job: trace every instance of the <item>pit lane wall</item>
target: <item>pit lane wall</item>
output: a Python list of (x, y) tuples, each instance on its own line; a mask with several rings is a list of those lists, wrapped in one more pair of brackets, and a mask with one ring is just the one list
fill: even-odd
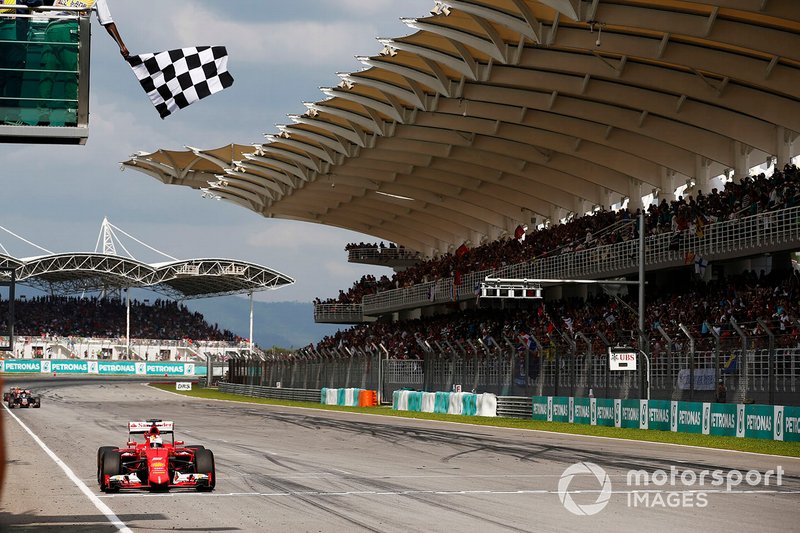
[(618, 399), (534, 396), (532, 400), (532, 416), (534, 420), (649, 430), (654, 430), (782, 441), (800, 441), (800, 407), (747, 404), (729, 404), (659, 400), (622, 400)]
[(205, 366), (192, 363), (164, 362), (81, 360), (47, 360), (27, 359), (25, 360), (0, 360), (0, 374), (56, 374), (85, 375), (100, 375), (104, 376), (115, 375), (167, 376), (172, 377), (205, 376), (207, 371)]
[(462, 392), (426, 392), (402, 390), (395, 390), (393, 394), (393, 402), (392, 406), (394, 410), (472, 416), (483, 416), (492, 417), (497, 416), (497, 399), (496, 395), (489, 393), (478, 394)]

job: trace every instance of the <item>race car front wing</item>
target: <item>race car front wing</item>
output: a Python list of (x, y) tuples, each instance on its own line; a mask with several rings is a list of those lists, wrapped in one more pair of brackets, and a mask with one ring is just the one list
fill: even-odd
[[(182, 473), (176, 472), (168, 486), (170, 488), (191, 488), (206, 487), (210, 486), (211, 481), (210, 476), (206, 474), (190, 473)], [(142, 481), (135, 473), (127, 474), (106, 476), (106, 486), (112, 489), (138, 489), (151, 487), (147, 483)]]

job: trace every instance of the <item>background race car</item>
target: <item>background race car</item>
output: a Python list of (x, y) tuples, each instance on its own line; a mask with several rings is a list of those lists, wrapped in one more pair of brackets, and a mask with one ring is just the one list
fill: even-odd
[(7, 404), (10, 409), (21, 407), (30, 408), (28, 407), (41, 408), (41, 397), (37, 395), (33, 395), (29, 389), (24, 389), (15, 387), (9, 391), (4, 393), (3, 399)]
[(193, 488), (199, 491), (210, 491), (214, 489), (216, 482), (214, 454), (200, 445), (184, 445), (183, 441), (174, 441), (174, 425), (172, 421), (150, 420), (143, 422), (128, 422), (128, 441), (125, 447), (102, 446), (98, 449), (97, 460), (97, 478), (100, 489), (106, 492), (112, 492), (124, 489), (168, 490), (172, 488)]

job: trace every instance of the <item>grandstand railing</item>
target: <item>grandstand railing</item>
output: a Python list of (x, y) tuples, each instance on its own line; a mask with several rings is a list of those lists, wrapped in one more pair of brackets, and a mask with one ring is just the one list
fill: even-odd
[[(96, 337), (40, 336), (21, 336), (15, 338), (13, 349), (6, 354), (5, 358), (26, 359), (76, 359), (166, 361), (193, 361), (205, 363), (208, 356), (213, 360), (223, 361), (249, 351), (249, 343), (221, 341), (154, 339), (142, 339), (132, 338), (130, 342), (130, 353), (127, 352), (128, 344), (124, 337), (112, 337), (108, 338)], [(254, 353), (263, 354), (258, 348), (254, 346)]]
[[(435, 282), (420, 283), (408, 288), (395, 289), (364, 296), (362, 304), (361, 314), (370, 316), (433, 304), (475, 298), (478, 285), (488, 276), (504, 278), (553, 279), (591, 278), (629, 274), (635, 272), (638, 266), (639, 246), (637, 238), (628, 241), (545, 257), (495, 270), (488, 270), (461, 275), (461, 284), (454, 286), (454, 278), (441, 279)], [(645, 244), (645, 261), (648, 266), (677, 266), (698, 256), (708, 260), (723, 258), (732, 254), (740, 255), (787, 248), (800, 243), (800, 206), (782, 210), (762, 213), (737, 219), (709, 224), (703, 228), (702, 235), (685, 231), (680, 234), (666, 233), (647, 237)], [(315, 320), (325, 321), (330, 311), (321, 305), (315, 306)], [(349, 311), (354, 318), (358, 311), (357, 304), (350, 304)]]
[(362, 304), (351, 304), (327, 303), (325, 304), (315, 304), (314, 309), (314, 318), (316, 322), (352, 324), (365, 321), (362, 309)]
[(348, 261), (354, 263), (381, 264), (392, 263), (392, 264), (400, 262), (410, 264), (423, 259), (423, 256), (419, 252), (403, 248), (391, 248), (365, 247), (363, 248), (352, 248), (348, 250)]

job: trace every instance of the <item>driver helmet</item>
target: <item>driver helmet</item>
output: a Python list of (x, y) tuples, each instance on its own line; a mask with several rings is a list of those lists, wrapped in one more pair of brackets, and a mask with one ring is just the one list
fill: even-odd
[(160, 434), (155, 434), (150, 436), (150, 447), (153, 448), (158, 448), (163, 447), (163, 442), (162, 438)]

